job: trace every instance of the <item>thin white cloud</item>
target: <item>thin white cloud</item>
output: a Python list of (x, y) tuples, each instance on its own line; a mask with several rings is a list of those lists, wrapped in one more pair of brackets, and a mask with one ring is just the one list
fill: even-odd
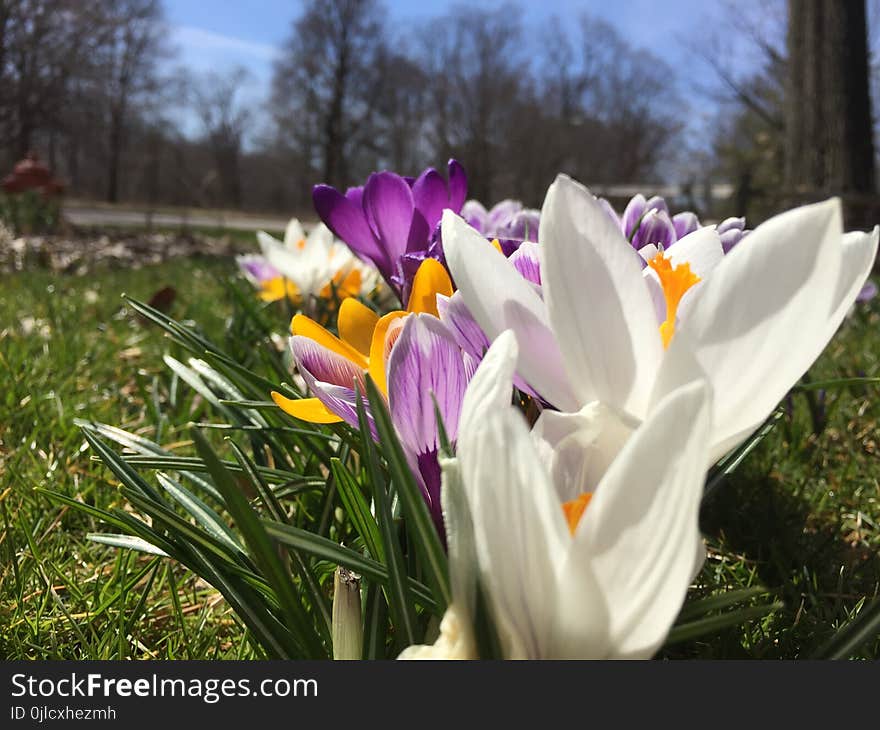
[(173, 41), (185, 52), (202, 51), (212, 52), (217, 51), (230, 52), (237, 55), (248, 56), (265, 61), (272, 61), (277, 53), (277, 48), (272, 45), (250, 41), (220, 34), (192, 26), (185, 26), (175, 25), (170, 28)]

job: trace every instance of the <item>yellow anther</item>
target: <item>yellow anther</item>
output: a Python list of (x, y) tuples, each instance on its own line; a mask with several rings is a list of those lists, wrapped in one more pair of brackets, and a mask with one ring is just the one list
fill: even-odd
[(675, 323), (678, 306), (685, 292), (701, 280), (699, 276), (692, 272), (689, 263), (682, 263), (673, 267), (671, 262), (661, 251), (647, 263), (657, 275), (660, 281), (666, 304), (666, 320), (659, 326), (664, 348), (668, 348), (675, 331)]

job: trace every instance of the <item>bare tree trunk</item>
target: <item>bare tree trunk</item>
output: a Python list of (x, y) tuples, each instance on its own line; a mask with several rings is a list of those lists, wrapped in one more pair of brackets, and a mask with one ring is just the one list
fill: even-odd
[(786, 94), (786, 153), (785, 176), (788, 189), (794, 195), (857, 193), (869, 195), (875, 191), (874, 160), (869, 89), (866, 12), (864, 0), (788, 0), (789, 24), (788, 38), (789, 72)]
[(124, 112), (116, 107), (111, 114), (111, 124), (109, 138), (109, 160), (108, 165), (106, 201), (112, 203), (118, 202), (118, 181), (122, 142), (123, 142), (123, 131)]
[(342, 119), (345, 101), (345, 95), (348, 72), (348, 62), (349, 50), (347, 40), (347, 28), (343, 26), (338, 62), (335, 70), (332, 100), (325, 123), (325, 139), (323, 179), (329, 184), (334, 185), (341, 184), (343, 162), (342, 147)]

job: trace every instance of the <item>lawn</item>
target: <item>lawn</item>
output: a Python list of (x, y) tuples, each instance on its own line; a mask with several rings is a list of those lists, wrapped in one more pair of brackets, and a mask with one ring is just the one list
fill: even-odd
[[(4, 380), (0, 426), (0, 657), (49, 659), (188, 658), (247, 658), (259, 656), (237, 617), (213, 587), (170, 561), (89, 542), (86, 533), (109, 531), (101, 522), (49, 500), (34, 489), (40, 486), (94, 506), (129, 508), (109, 470), (93, 459), (73, 419), (90, 419), (122, 427), (172, 449), (189, 446), (184, 428), (190, 420), (210, 420), (212, 408), (182, 382), (169, 379), (162, 355), (178, 349), (158, 328), (141, 320), (119, 296), (124, 292), (145, 302), (160, 288), (173, 286), (178, 294), (168, 313), (179, 321), (191, 321), (229, 353), (248, 358), (254, 339), (226, 282), (235, 269), (230, 261), (200, 257), (134, 270), (104, 268), (80, 277), (37, 270), (0, 276), (0, 367)], [(663, 657), (813, 657), (880, 587), (880, 386), (861, 383), (795, 392), (784, 405), (775, 427), (735, 472), (706, 497), (702, 519), (710, 556), (693, 589), (697, 597), (725, 588), (764, 587), (781, 605), (773, 612), (697, 639), (685, 639), (664, 649)], [(808, 376), (814, 387), (829, 379), (880, 377), (880, 302), (856, 309)], [(285, 326), (286, 313), (279, 307), (266, 310), (280, 333)], [(880, 656), (880, 641), (863, 647), (862, 656)]]
[[(94, 520), (48, 501), (33, 490), (39, 485), (99, 506), (122, 505), (105, 468), (91, 460), (74, 418), (93, 419), (155, 434), (151, 395), (153, 378), (165, 369), (161, 355), (170, 347), (159, 331), (138, 319), (119, 296), (124, 292), (146, 301), (162, 287), (173, 286), (179, 293), (170, 310), (178, 318), (196, 320), (210, 335), (221, 335), (229, 309), (222, 280), (234, 270), (231, 262), (213, 259), (180, 260), (135, 270), (105, 269), (80, 277), (37, 271), (4, 275), (0, 281), (0, 367), (5, 385), (0, 402), (0, 655), (5, 658), (75, 659), (248, 657), (251, 651), (230, 611), (211, 587), (174, 565), (86, 541), (85, 533), (102, 529)], [(169, 425), (163, 433), (168, 442), (175, 440), (175, 428)]]

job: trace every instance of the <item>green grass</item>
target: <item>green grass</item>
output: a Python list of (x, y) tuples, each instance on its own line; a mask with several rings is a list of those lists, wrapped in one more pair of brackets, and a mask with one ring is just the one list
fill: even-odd
[[(175, 286), (178, 295), (169, 313), (176, 319), (196, 322), (206, 335), (236, 357), (253, 361), (252, 328), (240, 321), (224, 278), (234, 270), (231, 262), (204, 259), (172, 262), (135, 271), (103, 270), (87, 277), (60, 276), (37, 271), (0, 277), (0, 371), (5, 388), (0, 393), (0, 658), (249, 658), (256, 655), (240, 623), (216, 590), (174, 563), (89, 542), (86, 533), (112, 531), (96, 520), (43, 498), (34, 488), (42, 487), (98, 507), (130, 509), (108, 469), (92, 460), (74, 418), (100, 420), (192, 454), (186, 423), (211, 420), (211, 409), (183, 383), (171, 380), (161, 355), (184, 356), (158, 329), (139, 320), (119, 296), (123, 292), (144, 301), (163, 286)], [(783, 606), (763, 617), (666, 648), (664, 657), (810, 657), (878, 591), (880, 578), (880, 386), (852, 385), (828, 391), (824, 405), (828, 424), (815, 435), (807, 396), (798, 392), (775, 429), (704, 505), (702, 521), (709, 543), (709, 559), (692, 592), (695, 599), (723, 590), (763, 585)], [(812, 380), (880, 375), (880, 301), (851, 317), (810, 374)], [(864, 646), (862, 656), (880, 657), (880, 640)], [(277, 331), (283, 331), (285, 314), (280, 307), (266, 312), (277, 316)]]
[[(0, 277), (0, 376), (4, 386), (0, 398), (0, 658), (180, 658), (247, 657), (252, 654), (236, 619), (215, 590), (176, 565), (86, 541), (86, 532), (105, 530), (103, 524), (51, 502), (33, 491), (38, 485), (100, 507), (126, 507), (106, 469), (91, 460), (74, 418), (93, 419), (155, 434), (150, 392), (153, 378), (165, 370), (161, 356), (170, 346), (158, 330), (139, 320), (120, 298), (122, 291), (145, 300), (162, 287), (174, 286), (178, 295), (170, 311), (176, 318), (196, 320), (211, 336), (222, 333), (229, 307), (221, 280), (233, 270), (232, 263), (205, 259), (173, 262), (137, 270), (103, 270), (83, 278), (36, 271)], [(178, 438), (170, 427), (163, 437), (168, 443)]]
[[(785, 605), (767, 618), (669, 652), (670, 656), (765, 658), (808, 658), (814, 655), (838, 628), (848, 622), (866, 601), (880, 594), (880, 384), (829, 389), (824, 404), (828, 424), (816, 435), (806, 394), (793, 394), (785, 417), (736, 472), (703, 504), (702, 527), (709, 539), (709, 559), (700, 578), (705, 589), (763, 584)], [(876, 299), (870, 306), (859, 305), (808, 375), (813, 382), (849, 377), (880, 377), (880, 305)], [(880, 637), (862, 649), (863, 657), (880, 657)]]

